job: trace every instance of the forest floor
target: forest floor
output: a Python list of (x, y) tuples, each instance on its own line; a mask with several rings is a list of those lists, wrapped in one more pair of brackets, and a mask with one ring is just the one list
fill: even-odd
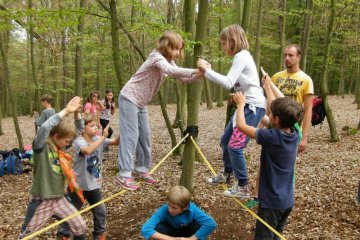
[[(330, 142), (330, 133), (327, 121), (321, 126), (311, 127), (307, 150), (298, 156), (296, 167), (296, 182), (295, 205), (289, 219), (289, 223), (282, 235), (289, 239), (359, 239), (360, 233), (360, 208), (355, 202), (360, 173), (360, 133), (353, 135), (347, 134), (346, 128), (356, 128), (360, 118), (360, 110), (355, 109), (354, 96), (347, 95), (343, 97), (331, 96), (330, 102), (337, 125), (338, 132), (342, 139), (338, 142)], [(108, 215), (107, 217), (108, 239), (140, 239), (140, 227), (165, 200), (165, 190), (178, 183), (181, 175), (180, 156), (170, 156), (153, 174), (159, 181), (158, 187), (142, 185), (139, 191), (128, 192), (106, 203)], [(223, 196), (221, 187), (206, 185), (206, 179), (212, 174), (203, 162), (196, 162), (194, 176), (194, 201), (213, 217), (219, 225), (210, 238), (214, 240), (220, 240), (253, 239), (255, 224), (255, 218), (244, 210), (230, 198)], [(5, 176), (0, 178), (0, 217), (0, 239), (15, 239), (22, 223), (29, 198), (29, 192), (32, 180), (32, 173), (15, 176)], [(209, 111), (204, 103), (200, 108), (199, 139), (199, 146), (216, 171), (222, 170), (221, 150), (219, 146), (219, 141), (224, 125), (225, 107), (215, 107)], [(153, 165), (157, 164), (171, 149), (171, 142), (159, 106), (150, 106), (149, 111), (152, 140)], [(117, 171), (117, 148), (113, 148), (106, 153), (103, 172), (104, 180), (102, 191), (104, 199), (121, 190), (114, 183), (113, 179)], [(251, 189), (254, 189), (257, 169), (259, 164), (260, 147), (252, 140), (246, 149), (247, 162)], [(12, 149), (18, 145), (12, 120), (6, 117), (2, 122), (5, 134), (0, 137), (0, 149)], [(18, 118), (25, 145), (31, 143), (34, 134), (33, 119), (27, 116), (23, 116)], [(55, 229), (42, 234), (38, 239), (56, 239)], [(92, 220), (91, 213), (83, 214), (88, 223), (88, 238), (91, 238)], [(169, 116), (174, 120), (176, 105), (168, 105)], [(114, 136), (118, 136), (117, 121), (117, 115), (112, 118), (112, 125), (115, 132)], [(179, 130), (175, 130), (180, 140)]]

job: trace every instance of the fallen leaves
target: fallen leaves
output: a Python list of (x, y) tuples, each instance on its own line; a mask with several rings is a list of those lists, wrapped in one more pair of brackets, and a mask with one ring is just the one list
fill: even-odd
[[(322, 127), (311, 127), (307, 150), (298, 157), (296, 168), (296, 178), (295, 205), (287, 226), (283, 234), (287, 239), (359, 239), (360, 233), (360, 208), (355, 205), (356, 194), (360, 173), (360, 140), (359, 133), (350, 136), (340, 130), (345, 126), (356, 127), (360, 118), (360, 110), (356, 109), (353, 96), (337, 97), (333, 96), (329, 98), (339, 132), (342, 136), (341, 142), (333, 143), (329, 141), (329, 129), (326, 120)], [(140, 234), (141, 226), (161, 204), (165, 202), (165, 191), (171, 186), (179, 183), (181, 168), (178, 163), (182, 160), (177, 156), (171, 156), (155, 171), (154, 175), (159, 181), (158, 189), (147, 185), (142, 185), (140, 191), (128, 192), (106, 203), (107, 213), (108, 239), (141, 239)], [(244, 211), (233, 200), (223, 196), (221, 187), (207, 185), (206, 180), (211, 174), (205, 164), (198, 162), (195, 164), (194, 183), (194, 201), (213, 217), (218, 222), (218, 227), (210, 239), (219, 240), (253, 239), (255, 220), (250, 214)], [(0, 204), (1, 213), (0, 239), (15, 239), (22, 223), (29, 198), (29, 191), (31, 184), (32, 178), (31, 173), (18, 176), (7, 176), (0, 178), (0, 189), (1, 193)], [(225, 107), (207, 110), (204, 103), (201, 107), (199, 130), (199, 146), (216, 171), (222, 171), (221, 150), (219, 146), (219, 140), (223, 130)], [(153, 165), (159, 162), (172, 148), (159, 106), (149, 106), (150, 123), (152, 131)], [(104, 154), (104, 182), (102, 190), (103, 199), (121, 190), (114, 183), (113, 179), (117, 169), (117, 148), (114, 147)], [(246, 149), (249, 180), (253, 191), (259, 160), (260, 147), (252, 140)], [(0, 139), (0, 149), (8, 149), (18, 146), (11, 118), (5, 118), (3, 122), (4, 135)], [(19, 117), (19, 122), (24, 139), (24, 143), (31, 143), (34, 132), (28, 124), (33, 122), (28, 116)], [(87, 219), (89, 239), (92, 231), (92, 216), (90, 212), (83, 215)], [(55, 230), (42, 234), (38, 239), (56, 239)], [(111, 125), (115, 132), (114, 137), (118, 135), (117, 116), (112, 116)], [(168, 104), (169, 116), (174, 120), (176, 107)], [(180, 134), (177, 128), (175, 132), (180, 140)]]

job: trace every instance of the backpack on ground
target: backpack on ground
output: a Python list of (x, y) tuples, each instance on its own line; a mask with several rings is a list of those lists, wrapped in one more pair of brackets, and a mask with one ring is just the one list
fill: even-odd
[(311, 121), (312, 126), (315, 126), (322, 123), (324, 120), (326, 116), (325, 111), (323, 104), (323, 100), (322, 100), (321, 96), (316, 96), (313, 100), (312, 112), (312, 116)]

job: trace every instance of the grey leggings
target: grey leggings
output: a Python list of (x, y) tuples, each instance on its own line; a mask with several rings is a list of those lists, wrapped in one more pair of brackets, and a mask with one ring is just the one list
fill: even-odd
[(124, 177), (131, 177), (134, 170), (138, 172), (147, 173), (149, 170), (151, 162), (151, 155), (150, 134), (151, 136), (148, 117), (148, 112), (146, 107), (142, 108), (139, 107), (121, 95), (119, 97), (119, 107), (120, 115), (119, 113), (120, 127), (120, 137), (121, 141), (119, 145), (118, 163), (119, 165), (119, 176)]

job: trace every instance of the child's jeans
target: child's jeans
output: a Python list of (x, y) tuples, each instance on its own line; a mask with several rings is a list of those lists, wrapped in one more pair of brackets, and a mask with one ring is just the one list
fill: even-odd
[[(51, 217), (55, 215), (61, 218), (65, 218), (77, 212), (77, 211), (73, 205), (71, 205), (65, 197), (60, 198), (48, 199), (38, 199), (34, 198), (29, 202), (23, 225), (22, 224), (21, 233), (19, 236), (19, 239), (31, 234), (42, 228), (49, 219)], [(75, 240), (85, 239), (86, 223), (82, 217), (79, 215), (67, 221), (71, 229), (75, 236), (74, 237)]]
[[(233, 127), (233, 119), (237, 116), (233, 115), (228, 124), (225, 130), (221, 139), (220, 145), (223, 151), (223, 156), (224, 170), (226, 173), (230, 173), (234, 172), (234, 177), (238, 180), (239, 186), (243, 186), (247, 185), (248, 181), (246, 164), (246, 160), (243, 151), (250, 139), (248, 136), (241, 132), (235, 127)], [(256, 127), (265, 114), (265, 109), (256, 107), (256, 114), (250, 109), (247, 103), (244, 108), (244, 112), (245, 116), (246, 124), (250, 126)]]
[(166, 222), (161, 222), (156, 226), (155, 230), (160, 233), (173, 237), (189, 237), (193, 235), (197, 232), (200, 227), (199, 223), (193, 222), (189, 225), (185, 227), (179, 228), (175, 228)]
[[(93, 208), (92, 209), (93, 216), (94, 222), (94, 228), (93, 233), (94, 237), (98, 236), (105, 232), (106, 228), (105, 222), (106, 218), (106, 208), (104, 203), (103, 203)], [(90, 205), (92, 205), (102, 200), (101, 192), (99, 188), (91, 191), (83, 191), (84, 198), (87, 200)], [(77, 210), (79, 210), (82, 208), (83, 204), (78, 197), (75, 192), (71, 194), (69, 190), (67, 196), (69, 201), (74, 205)], [(59, 235), (70, 236), (71, 234), (71, 230), (68, 224), (64, 223), (59, 226), (61, 227), (60, 228), (58, 233)]]

